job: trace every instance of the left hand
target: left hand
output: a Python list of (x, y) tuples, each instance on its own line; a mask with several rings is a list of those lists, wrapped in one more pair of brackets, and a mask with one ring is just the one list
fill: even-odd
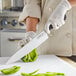
[(36, 32), (37, 30), (37, 25), (39, 21), (39, 19), (34, 17), (27, 17), (24, 22), (26, 23), (26, 30), (27, 32), (31, 31)]

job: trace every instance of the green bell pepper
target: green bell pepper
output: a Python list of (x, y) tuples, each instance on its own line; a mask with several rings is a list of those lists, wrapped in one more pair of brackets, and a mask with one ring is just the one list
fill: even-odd
[(38, 57), (37, 49), (32, 50), (29, 54), (28, 54), (21, 58), (22, 61), (25, 62), (31, 62), (35, 61)]

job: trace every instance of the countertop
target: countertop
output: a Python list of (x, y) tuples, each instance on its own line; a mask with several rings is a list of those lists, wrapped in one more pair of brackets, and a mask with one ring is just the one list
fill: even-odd
[[(72, 60), (66, 57), (58, 57), (61, 59), (70, 64), (74, 67), (76, 67), (76, 62), (75, 62)], [(7, 58), (8, 60), (8, 57), (0, 57), (1, 60), (1, 58), (4, 59), (4, 62)]]
[[(12, 76), (15, 76), (16, 74), (16, 76), (21, 74), (21, 72), (27, 72), (25, 73), (32, 72), (35, 70), (40, 69), (39, 71), (40, 73), (47, 72), (58, 72), (65, 73), (66, 76), (76, 76), (76, 68), (74, 67), (72, 66), (74, 66), (73, 62), (66, 58), (62, 57), (60, 57), (60, 58), (54, 55), (40, 55), (36, 61), (34, 62), (24, 63), (21, 61), (16, 62), (12, 64), (6, 65), (5, 66), (6, 61), (7, 63), (8, 57), (0, 57), (0, 69), (7, 68), (13, 66), (21, 66), (21, 68), (19, 72)], [(2, 76), (1, 73), (0, 75)]]

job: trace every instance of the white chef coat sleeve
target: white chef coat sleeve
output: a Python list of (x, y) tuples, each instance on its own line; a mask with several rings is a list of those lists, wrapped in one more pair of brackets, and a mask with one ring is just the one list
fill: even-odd
[(33, 17), (39, 18), (40, 21), (41, 17), (41, 10), (40, 6), (41, 0), (24, 0), (24, 7), (22, 12), (19, 17), (19, 21), (18, 19), (19, 22), (24, 22), (24, 21), (28, 16)]

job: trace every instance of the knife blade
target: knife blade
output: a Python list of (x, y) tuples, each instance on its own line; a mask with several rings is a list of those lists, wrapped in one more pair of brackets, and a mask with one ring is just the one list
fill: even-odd
[(39, 34), (28, 43), (22, 48), (18, 51), (12, 56), (10, 58), (6, 63), (7, 64), (13, 63), (17, 61), (24, 56), (33, 50), (33, 49), (38, 47), (39, 46), (49, 38), (48, 34), (44, 31), (43, 31)]

